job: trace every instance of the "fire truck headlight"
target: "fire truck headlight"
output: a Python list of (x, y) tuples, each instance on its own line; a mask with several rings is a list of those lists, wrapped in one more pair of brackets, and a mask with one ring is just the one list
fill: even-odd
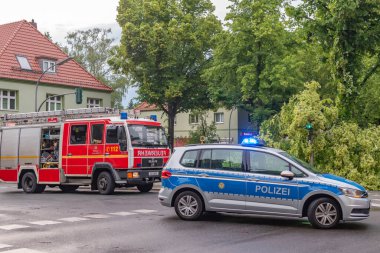
[(128, 172), (127, 175), (128, 178), (139, 178), (140, 177), (139, 172)]

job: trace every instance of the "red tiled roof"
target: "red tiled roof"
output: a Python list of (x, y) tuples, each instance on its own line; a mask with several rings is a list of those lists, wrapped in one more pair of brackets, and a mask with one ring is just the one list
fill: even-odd
[[(42, 73), (42, 70), (38, 62), (40, 58), (63, 60), (69, 56), (48, 39), (33, 26), (29, 22), (22, 20), (23, 21), (0, 25), (0, 78), (9, 79), (23, 80), (36, 82)], [(56, 73), (52, 74), (48, 73), (44, 75), (41, 81), (43, 83), (69, 86), (108, 91), (112, 91), (112, 89), (96, 79), (93, 75), (86, 71), (83, 67), (73, 60), (71, 60), (66, 63), (57, 67)], [(15, 55), (18, 55), (26, 57), (33, 71), (23, 70), (22, 71)]]
[(134, 108), (135, 110), (146, 111), (152, 111), (159, 110), (159, 109), (156, 105), (148, 104), (147, 102), (143, 102), (141, 103)]

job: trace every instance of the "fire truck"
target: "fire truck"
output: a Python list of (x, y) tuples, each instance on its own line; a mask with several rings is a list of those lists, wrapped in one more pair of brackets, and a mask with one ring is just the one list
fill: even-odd
[(80, 186), (90, 186), (92, 190), (97, 190), (102, 194), (113, 194), (115, 187), (136, 187), (141, 192), (148, 192), (152, 189), (154, 181), (160, 179), (162, 168), (169, 158), (170, 153), (164, 129), (158, 121), (146, 119), (128, 118), (128, 114), (124, 112), (115, 115), (116, 110), (108, 108), (87, 108), (83, 109), (71, 109), (59, 111), (7, 114), (0, 117), (0, 181), (11, 183), (15, 183), (27, 193), (42, 193), (48, 185), (52, 187), (58, 186), (63, 192), (73, 192)]

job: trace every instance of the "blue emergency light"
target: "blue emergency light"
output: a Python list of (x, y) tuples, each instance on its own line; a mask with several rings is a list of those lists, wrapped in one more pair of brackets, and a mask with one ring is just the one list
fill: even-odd
[(121, 112), (120, 115), (120, 119), (124, 120), (128, 119), (128, 113), (126, 112)]
[(243, 139), (242, 143), (241, 144), (241, 145), (246, 146), (265, 146), (265, 142), (263, 140), (256, 138), (251, 137)]

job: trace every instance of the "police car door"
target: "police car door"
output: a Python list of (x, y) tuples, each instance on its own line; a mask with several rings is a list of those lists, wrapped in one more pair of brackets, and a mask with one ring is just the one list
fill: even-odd
[(244, 150), (234, 149), (221, 149), (206, 149), (201, 151), (198, 167), (196, 171), (196, 177), (198, 184), (205, 196), (209, 207), (215, 210), (245, 210), (245, 205), (246, 183), (244, 168)]
[(296, 215), (298, 207), (298, 199), (299, 193), (297, 181), (294, 179), (290, 179), (279, 176), (282, 171), (290, 169), (290, 164), (274, 154), (263, 152), (265, 151), (256, 151), (250, 150), (247, 157), (248, 165), (247, 188), (246, 208), (249, 211), (265, 214), (275, 214)]

